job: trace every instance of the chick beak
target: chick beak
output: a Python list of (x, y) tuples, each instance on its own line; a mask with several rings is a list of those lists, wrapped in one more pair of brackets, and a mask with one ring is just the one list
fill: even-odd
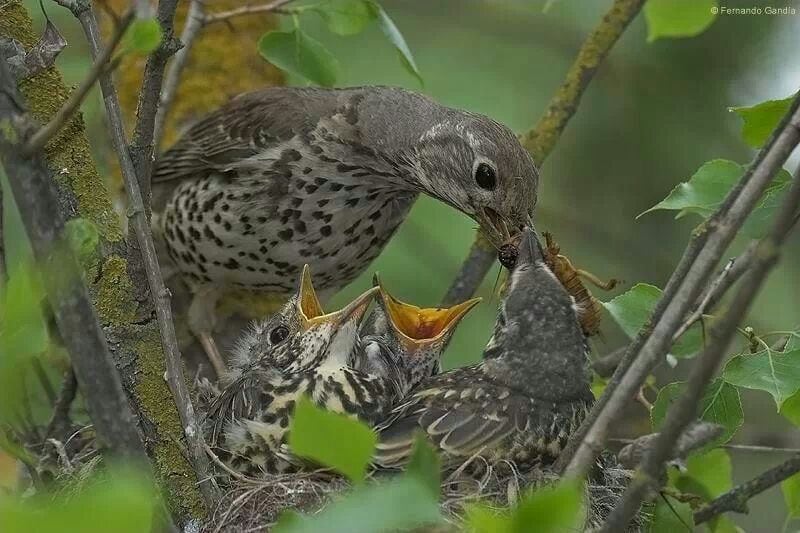
[(311, 278), (310, 268), (307, 263), (303, 268), (299, 293), (298, 307), (302, 317), (308, 320), (316, 318), (325, 314), (313, 285)]
[(334, 331), (350, 322), (359, 324), (378, 289), (374, 287), (364, 292), (341, 310), (326, 314), (323, 310), (311, 280), (310, 269), (305, 264), (301, 280), (300, 295), (298, 302), (302, 327), (304, 331), (316, 326), (327, 323), (332, 324)]
[(445, 340), (453, 331), (464, 316), (482, 300), (478, 298), (472, 299), (448, 308), (422, 308), (400, 301), (389, 294), (383, 287), (379, 285), (381, 301), (393, 327), (404, 346), (410, 353), (414, 353), (433, 344)]

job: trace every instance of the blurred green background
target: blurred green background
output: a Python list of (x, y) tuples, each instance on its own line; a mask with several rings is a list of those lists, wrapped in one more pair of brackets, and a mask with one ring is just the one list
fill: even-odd
[[(791, 95), (800, 85), (800, 16), (721, 16), (698, 38), (647, 41), (644, 17), (637, 17), (595, 77), (576, 114), (543, 169), (536, 219), (538, 229), (551, 231), (574, 264), (604, 278), (614, 277), (626, 281), (615, 293), (593, 292), (603, 301), (641, 281), (662, 286), (676, 263), (698, 218), (673, 219), (674, 213), (660, 210), (636, 220), (636, 216), (662, 199), (678, 182), (688, 179), (703, 162), (719, 157), (747, 163), (755, 154), (740, 138), (741, 121), (728, 108)], [(611, 1), (385, 0), (381, 2), (406, 37), (426, 83), (422, 88), (400, 65), (396, 53), (374, 24), (360, 35), (345, 38), (330, 34), (315, 16), (303, 16), (300, 24), (338, 57), (343, 71), (338, 85), (389, 84), (420, 90), (446, 104), (487, 114), (520, 132), (530, 129), (561, 82), (583, 39), (609, 7)], [(421, 198), (395, 238), (369, 271), (336, 298), (340, 303), (369, 286), (373, 270), (380, 272), (385, 284), (400, 298), (422, 306), (434, 306), (444, 295), (473, 239), (475, 223), (428, 198)], [(800, 238), (796, 232), (748, 319), (757, 332), (797, 328), (800, 324)], [(447, 367), (476, 360), (489, 336), (498, 299), (492, 295), (499, 268), (495, 267), (479, 292), (485, 301), (462, 323), (446, 357)], [(745, 426), (736, 439), (746, 443), (788, 446), (800, 444), (795, 431), (778, 415), (768, 394), (744, 393)], [(70, 83), (78, 83), (88, 65), (82, 36), (71, 18), (57, 6), (45, 4), (71, 44), (57, 60)], [(735, 518), (747, 531), (772, 531), (781, 528), (785, 514), (781, 494), (774, 489), (753, 500), (752, 515)], [(740, 481), (783, 459), (779, 456), (734, 452), (734, 477)], [(83, 108), (96, 146), (102, 148), (106, 137), (98, 93)], [(601, 355), (623, 344), (625, 337), (609, 318), (605, 320), (594, 352)], [(729, 7), (800, 5), (796, 2), (729, 1)], [(661, 371), (661, 383), (681, 379), (685, 368)], [(637, 405), (635, 430), (646, 431), (644, 409)], [(38, 1), (28, 2), (32, 14), (39, 13)], [(799, 157), (792, 158), (788, 169), (794, 172)], [(729, 253), (734, 256), (744, 240)]]

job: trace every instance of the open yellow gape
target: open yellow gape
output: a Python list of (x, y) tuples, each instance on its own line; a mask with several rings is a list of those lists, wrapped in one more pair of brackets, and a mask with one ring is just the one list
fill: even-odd
[(481, 298), (475, 298), (448, 308), (422, 308), (400, 301), (388, 293), (379, 281), (380, 294), (390, 319), (397, 331), (411, 341), (434, 341), (439, 339), (455, 327), (468, 311), (480, 302)]

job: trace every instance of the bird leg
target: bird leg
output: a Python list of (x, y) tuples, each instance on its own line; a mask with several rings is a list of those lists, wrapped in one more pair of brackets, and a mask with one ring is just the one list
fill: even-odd
[(213, 288), (202, 288), (194, 293), (188, 312), (187, 320), (189, 328), (199, 341), (218, 378), (222, 377), (227, 371), (226, 365), (213, 337), (213, 333), (216, 322), (216, 305), (220, 295), (218, 291)]
[(207, 332), (198, 332), (197, 335), (202, 347), (215, 371), (217, 378), (221, 378), (227, 371), (227, 368), (221, 355), (211, 334)]

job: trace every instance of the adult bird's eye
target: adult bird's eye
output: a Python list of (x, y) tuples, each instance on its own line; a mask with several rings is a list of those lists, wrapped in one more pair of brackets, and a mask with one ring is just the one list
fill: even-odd
[(289, 331), (287, 327), (283, 325), (280, 325), (271, 330), (269, 334), (269, 339), (272, 345), (277, 344), (285, 340), (289, 336)]
[(474, 176), (477, 184), (482, 188), (486, 190), (493, 190), (496, 185), (496, 176), (495, 171), (488, 163), (480, 163), (476, 168)]

